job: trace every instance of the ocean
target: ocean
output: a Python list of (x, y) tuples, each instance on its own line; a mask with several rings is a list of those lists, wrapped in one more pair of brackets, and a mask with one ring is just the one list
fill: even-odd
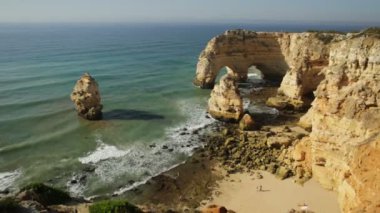
[[(0, 24), (0, 191), (11, 190), (32, 182), (44, 182), (67, 190), (74, 195), (89, 197), (99, 195), (119, 194), (184, 161), (201, 142), (191, 132), (217, 121), (206, 117), (206, 106), (210, 90), (200, 90), (192, 85), (198, 56), (208, 41), (213, 37), (229, 29), (241, 28), (259, 31), (301, 31), (312, 28), (318, 29), (332, 28), (345, 31), (360, 30), (362, 26), (347, 26), (260, 24), (255, 25), (197, 24), (13, 24)], [(78, 117), (69, 96), (75, 83), (84, 72), (89, 72), (98, 82), (104, 107), (104, 119), (100, 121), (87, 121)]]

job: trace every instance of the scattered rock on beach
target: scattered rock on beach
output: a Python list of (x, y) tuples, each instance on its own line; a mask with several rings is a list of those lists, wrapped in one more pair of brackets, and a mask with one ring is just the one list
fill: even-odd
[(255, 129), (256, 125), (255, 121), (254, 120), (250, 114), (245, 114), (242, 118), (239, 123), (239, 126), (240, 130), (246, 131), (250, 131)]
[(291, 144), (291, 138), (283, 136), (278, 136), (273, 137), (269, 137), (267, 141), (267, 145), (270, 147), (279, 148), (283, 146), (287, 147), (288, 146)]
[(282, 166), (278, 168), (276, 173), (276, 177), (277, 177), (282, 180), (288, 178), (290, 176), (291, 176), (292, 171), (290, 170), (292, 169), (290, 169)]
[(227, 213), (227, 209), (223, 206), (214, 205), (210, 205), (206, 207), (201, 210), (201, 213)]

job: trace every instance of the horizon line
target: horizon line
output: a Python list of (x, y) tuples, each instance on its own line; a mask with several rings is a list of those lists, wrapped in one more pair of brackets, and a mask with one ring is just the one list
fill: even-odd
[(222, 25), (233, 24), (287, 24), (291, 25), (298, 24), (323, 24), (334, 25), (338, 24), (361, 25), (378, 25), (380, 28), (380, 21), (330, 21), (312, 20), (314, 21), (286, 20), (244, 20), (216, 21), (212, 21), (207, 21), (0, 21), (0, 24), (195, 24), (200, 25), (215, 24), (219, 25), (224, 24)]

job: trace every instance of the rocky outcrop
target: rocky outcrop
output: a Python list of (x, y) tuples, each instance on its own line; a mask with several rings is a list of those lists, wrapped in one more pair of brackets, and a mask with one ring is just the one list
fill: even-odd
[(242, 118), (239, 123), (239, 129), (245, 131), (247, 131), (254, 130), (256, 127), (257, 126), (254, 120), (251, 115), (247, 113), (248, 114), (245, 114)]
[(204, 208), (199, 212), (203, 213), (226, 213), (229, 211), (223, 206), (214, 205), (210, 205)]
[(220, 79), (220, 83), (214, 87), (211, 93), (211, 96), (208, 102), (208, 111), (213, 118), (224, 121), (238, 122), (243, 114), (243, 102), (238, 89), (236, 82), (233, 77), (227, 74)]
[(102, 107), (100, 94), (98, 85), (94, 78), (92, 78), (88, 73), (84, 73), (81, 77), (77, 82), (71, 94), (71, 98), (79, 115), (84, 118), (90, 120), (98, 120), (102, 118)]
[[(260, 147), (265, 151), (254, 154), (258, 156), (266, 156), (267, 150), (284, 149), (281, 153), (270, 154), (276, 158), (269, 160), (277, 166), (266, 165), (262, 168), (275, 173), (281, 177), (287, 177), (291, 171), (301, 183), (310, 178), (312, 174), (324, 187), (338, 192), (340, 205), (343, 212), (380, 212), (380, 160), (380, 105), (380, 37), (363, 33), (345, 35), (325, 33), (257, 33), (240, 30), (227, 32), (212, 39), (200, 55), (194, 84), (203, 88), (211, 88), (220, 69), (226, 65), (232, 80), (241, 81), (246, 78), (248, 66), (254, 65), (262, 71), (265, 77), (283, 77), (277, 96), (268, 100), (267, 104), (281, 108), (291, 107), (302, 110), (306, 104), (305, 97), (313, 93), (315, 98), (310, 109), (301, 119), (299, 124), (312, 132), (306, 137), (288, 138), (285, 132), (280, 135), (270, 135)], [(227, 139), (223, 144), (229, 154), (226, 158), (241, 162), (251, 162), (239, 153), (233, 153), (239, 145)], [(256, 163), (247, 168), (256, 168), (260, 164)], [(241, 141), (250, 140), (243, 135)], [(250, 151), (244, 146), (244, 153)], [(217, 93), (220, 89), (215, 85)], [(269, 163), (263, 157), (263, 162)]]
[(312, 172), (314, 177), (325, 187), (338, 192), (342, 212), (380, 212), (380, 163), (379, 159), (380, 153), (380, 50), (380, 39), (366, 36), (354, 36), (343, 41), (331, 45), (329, 64), (323, 71), (326, 77), (321, 83), (315, 93), (316, 97), (311, 108), (304, 117), (300, 120), (300, 124), (312, 130), (310, 136), (307, 140), (307, 146), (297, 147), (297, 160), (301, 162), (305, 159), (310, 162), (303, 164)]
[(274, 79), (283, 79), (280, 87), (278, 91), (279, 95), (279, 100), (271, 100), (275, 107), (282, 100), (284, 108), (288, 105), (300, 108), (308, 104), (303, 101), (304, 97), (313, 92), (324, 77), (321, 71), (328, 63), (330, 44), (334, 41), (343, 39), (344, 35), (324, 33), (273, 33), (255, 32), (243, 30), (232, 30), (215, 37), (209, 41), (206, 47), (199, 56), (196, 73), (193, 83), (202, 88), (212, 88), (219, 71), (221, 68), (226, 67), (229, 74), (239, 81), (243, 81), (247, 78), (248, 70), (251, 66), (255, 66), (264, 74), (265, 78)]
[(228, 73), (233, 76), (238, 80), (244, 80), (247, 78), (248, 68), (253, 65), (256, 65), (261, 71), (265, 70), (265, 75), (281, 77), (285, 74), (288, 67), (281, 50), (281, 48), (277, 40), (278, 36), (276, 33), (257, 33), (252, 31), (240, 30), (230, 30), (232, 31), (227, 31), (223, 34), (215, 37), (209, 41), (205, 49), (200, 54), (195, 78), (193, 82), (194, 84), (203, 88), (212, 88), (219, 70), (224, 67), (227, 67)]

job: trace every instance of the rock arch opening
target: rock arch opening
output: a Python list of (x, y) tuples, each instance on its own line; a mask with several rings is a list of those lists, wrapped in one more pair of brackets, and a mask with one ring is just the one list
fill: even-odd
[(217, 73), (216, 77), (215, 78), (215, 84), (217, 84), (221, 81), (220, 80), (223, 76), (229, 74), (227, 75), (234, 76), (234, 71), (230, 68), (228, 66), (224, 66), (222, 67), (221, 67)]
[(248, 68), (248, 80), (252, 80), (259, 79), (263, 80), (265, 76), (264, 75), (261, 70), (256, 67), (258, 66), (252, 65)]
[[(315, 90), (323, 78), (323, 68), (327, 66), (329, 62), (330, 44), (322, 42), (315, 33), (267, 33), (263, 32), (259, 33), (243, 30), (232, 30), (215, 37), (209, 41), (206, 47), (199, 56), (196, 73), (193, 83), (201, 88), (213, 88), (221, 68), (228, 67), (229, 69), (228, 73), (238, 82), (244, 82), (248, 79), (249, 71), (253, 65), (260, 70), (266, 79), (270, 79), (271, 81), (281, 83), (277, 92), (277, 96), (281, 97), (281, 106), (285, 105), (296, 108), (302, 108), (310, 103), (303, 103), (304, 97), (312, 97)], [(276, 102), (271, 102), (275, 105), (279, 106)]]

